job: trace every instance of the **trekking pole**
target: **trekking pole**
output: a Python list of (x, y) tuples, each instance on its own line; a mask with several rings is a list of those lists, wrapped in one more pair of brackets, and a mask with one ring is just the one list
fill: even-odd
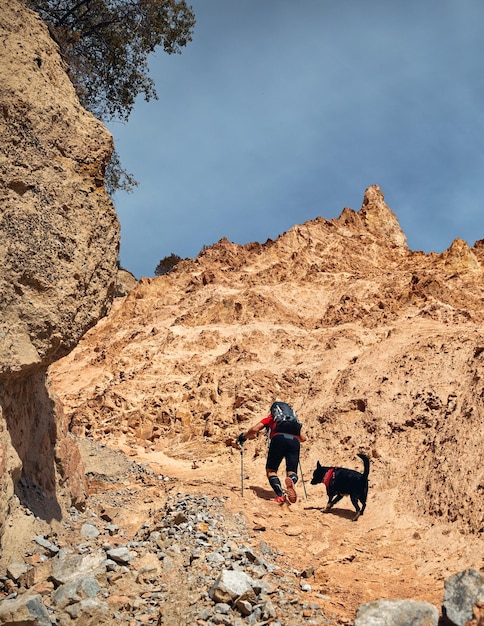
[(301, 461), (299, 459), (299, 466), (303, 488), (305, 495), (305, 499), (307, 500), (308, 498), (306, 490), (302, 467), (301, 465)]
[(241, 463), (241, 494), (243, 498), (244, 496), (244, 472), (243, 453), (243, 444), (240, 445)]
[[(304, 399), (302, 404), (304, 404), (309, 395), (310, 390), (312, 381), (313, 381), (314, 374), (312, 374), (309, 379), (307, 388)], [(304, 479), (301, 462), (299, 458), (299, 468), (301, 473), (301, 477), (304, 491), (306, 500), (308, 499)]]

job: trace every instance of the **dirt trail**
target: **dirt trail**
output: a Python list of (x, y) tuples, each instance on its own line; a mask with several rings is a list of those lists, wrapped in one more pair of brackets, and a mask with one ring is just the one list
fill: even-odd
[[(263, 542), (280, 553), (280, 567), (285, 571), (293, 571), (297, 577), (304, 571), (315, 573), (300, 581), (312, 585), (307, 599), (317, 601), (327, 615), (337, 616), (341, 623), (353, 621), (359, 604), (383, 598), (403, 598), (428, 601), (440, 610), (445, 578), (468, 567), (479, 569), (484, 566), (482, 545), (475, 538), (464, 535), (448, 526), (412, 517), (399, 510), (397, 489), (378, 489), (371, 485), (382, 481), (378, 477), (378, 464), (373, 465), (370, 475), (370, 491), (365, 515), (356, 522), (352, 522), (353, 508), (348, 497), (329, 513), (323, 512), (327, 500), (323, 486), (310, 486), (312, 467), (303, 468), (307, 499), (302, 481), (298, 483), (298, 503), (280, 506), (273, 501), (273, 494), (266, 482), (263, 455), (253, 455), (250, 448), (244, 452), (244, 492), (242, 497), (241, 464), (240, 453), (230, 448), (225, 454), (193, 460), (193, 452), (182, 453), (180, 448), (172, 451), (176, 458), (161, 451), (152, 451), (139, 447), (134, 449), (121, 443), (123, 452), (138, 462), (148, 466), (155, 474), (170, 477), (171, 488), (190, 493), (202, 493), (212, 497), (225, 497), (227, 509), (235, 513), (242, 512), (246, 519), (254, 547)], [(157, 508), (157, 494), (152, 490), (138, 495), (152, 510)]]

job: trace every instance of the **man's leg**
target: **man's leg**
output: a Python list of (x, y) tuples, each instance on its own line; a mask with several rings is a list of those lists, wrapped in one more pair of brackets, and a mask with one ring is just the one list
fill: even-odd
[(280, 480), (277, 475), (278, 470), (281, 462), (284, 457), (284, 449), (280, 440), (282, 437), (276, 437), (271, 440), (266, 464), (266, 473), (270, 484), (276, 496), (276, 501), (283, 502), (285, 499), (284, 494)]
[(300, 445), (298, 440), (295, 439), (291, 441), (286, 454), (286, 477), (285, 481), (287, 494), (288, 498), (291, 503), (295, 503), (297, 500), (297, 494), (295, 488), (295, 486), (298, 480), (297, 469), (299, 461)]
[(283, 497), (284, 493), (283, 494), (282, 486), (280, 480), (275, 471), (266, 469), (268, 480), (271, 486), (277, 497)]
[(297, 481), (297, 475), (293, 473), (287, 475), (285, 480), (287, 496), (291, 504), (294, 504), (297, 500), (297, 493), (295, 489), (295, 484)]

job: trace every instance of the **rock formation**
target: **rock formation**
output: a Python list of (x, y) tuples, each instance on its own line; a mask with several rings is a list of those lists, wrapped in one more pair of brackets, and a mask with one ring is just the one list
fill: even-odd
[(116, 290), (116, 297), (123, 297), (127, 295), (137, 284), (137, 280), (134, 275), (130, 272), (123, 269), (119, 269), (117, 273)]
[(333, 463), (354, 457), (359, 448), (369, 451), (381, 468), (371, 479), (399, 489), (402, 508), (460, 526), (463, 532), (484, 532), (483, 386), (481, 373), (484, 350), (482, 289), (484, 242), (479, 240), (472, 248), (458, 239), (443, 254), (410, 251), (395, 215), (385, 203), (381, 190), (375, 185), (367, 189), (360, 212), (345, 208), (339, 218), (329, 221), (321, 218), (293, 228), (275, 241), (241, 246), (223, 240), (202, 252), (196, 259), (179, 263), (168, 275), (142, 281), (112, 313), (87, 334), (69, 357), (52, 368), (51, 379), (63, 398), (75, 433), (104, 438), (121, 434), (133, 445), (146, 445), (161, 449), (194, 445), (204, 455), (204, 442), (220, 446), (249, 421), (264, 415), (274, 398), (286, 399), (302, 414), (314, 444), (305, 461), (313, 466), (318, 458), (318, 441), (330, 441)]
[(111, 202), (104, 190), (104, 171), (112, 151), (112, 138), (103, 125), (81, 107), (57, 49), (40, 19), (16, 0), (1, 0), (0, 29), (2, 60), (0, 71), (0, 175), (1, 184), (0, 230), (0, 536), (15, 524), (10, 521), (5, 529), (6, 511), (11, 513), (19, 498), (37, 516), (46, 522), (60, 517), (62, 502), (80, 504), (85, 498), (84, 476), (79, 467), (79, 456), (60, 407), (46, 385), (45, 376), (48, 365), (69, 352), (83, 334), (108, 311), (115, 289), (119, 239), (119, 225)]
[[(220, 574), (242, 562), (252, 576), (275, 576), (264, 590), (257, 584), (233, 607), (225, 602), (226, 623), (238, 623), (239, 615), (300, 624), (301, 618), (350, 624), (359, 605), (390, 596), (397, 600), (381, 610), (419, 612), (439, 605), (444, 579), (453, 573), (470, 571), (480, 582), (484, 525), (483, 288), (484, 239), (472, 245), (456, 239), (445, 252), (426, 254), (409, 250), (404, 233), (377, 185), (367, 188), (360, 211), (344, 208), (338, 220), (317, 219), (294, 227), (273, 241), (240, 246), (224, 239), (160, 277), (137, 281), (127, 272), (116, 271), (120, 228), (102, 184), (113, 141), (102, 125), (80, 107), (56, 49), (41, 21), (15, 0), (1, 0), (0, 33), (6, 60), (0, 68), (1, 139), (0, 316), (0, 589), (4, 621), (61, 619), (62, 623), (113, 623), (123, 615), (132, 621), (211, 619)], [(363, 450), (371, 457), (370, 492), (366, 513), (353, 525), (343, 504), (329, 514), (324, 512), (324, 492), (313, 490), (309, 504), (301, 498), (286, 511), (273, 502), (264, 475), (266, 444), (262, 437), (247, 444), (245, 467), (233, 440), (248, 424), (262, 418), (276, 398), (293, 404), (309, 436), (302, 452), (301, 477), (309, 478), (315, 463), (360, 467), (355, 454)], [(112, 449), (138, 458), (139, 469), (116, 473)], [(465, 619), (481, 624), (481, 586), (465, 608)], [(93, 559), (98, 564), (69, 584), (71, 564)], [(227, 539), (228, 512), (237, 519), (233, 538), (244, 536), (243, 547)], [(240, 495), (238, 480), (247, 480), (247, 493)], [(257, 562), (262, 551), (275, 561)]]
[[(483, 240), (471, 246), (457, 239), (441, 254), (410, 251), (396, 218), (377, 186), (367, 188), (360, 211), (345, 208), (337, 220), (317, 219), (294, 227), (273, 241), (240, 246), (223, 239), (192, 260), (181, 261), (168, 275), (143, 280), (82, 338), (76, 349), (49, 369), (49, 381), (63, 402), (74, 433), (145, 461), (156, 475), (170, 476), (174, 489), (225, 498), (225, 507), (246, 517), (254, 548), (264, 543), (282, 552), (282, 571), (313, 571), (309, 606), (321, 606), (325, 615), (336, 615), (333, 623), (352, 623), (359, 605), (368, 603), (382, 613), (381, 597), (430, 603), (433, 622), (442, 601), (444, 579), (460, 571), (482, 569), (482, 534), (484, 530), (484, 437), (482, 363), (484, 357)], [(300, 500), (287, 511), (278, 511), (265, 477), (264, 467), (267, 445), (263, 437), (247, 443), (243, 468), (233, 443), (238, 434), (266, 414), (273, 399), (289, 401), (305, 424), (308, 440), (302, 449), (300, 474), (305, 477), (309, 501), (299, 482)], [(344, 503), (332, 514), (324, 514), (325, 492), (308, 484), (316, 462), (361, 469), (360, 450), (371, 456), (369, 501), (364, 516), (353, 524), (351, 503)], [(133, 517), (144, 507), (143, 521), (148, 524), (163, 499), (161, 486), (153, 486), (159, 495), (129, 492)], [(419, 611), (420, 604), (396, 602), (390, 610)], [(177, 607), (191, 607), (189, 594), (177, 595)], [(243, 477), (247, 489), (241, 498), (239, 482)]]

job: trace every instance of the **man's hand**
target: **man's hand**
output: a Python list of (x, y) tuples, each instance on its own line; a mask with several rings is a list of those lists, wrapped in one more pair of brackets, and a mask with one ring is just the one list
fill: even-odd
[(247, 439), (247, 438), (244, 433), (241, 433), (237, 439), (236, 442), (239, 446), (242, 446), (245, 442)]

